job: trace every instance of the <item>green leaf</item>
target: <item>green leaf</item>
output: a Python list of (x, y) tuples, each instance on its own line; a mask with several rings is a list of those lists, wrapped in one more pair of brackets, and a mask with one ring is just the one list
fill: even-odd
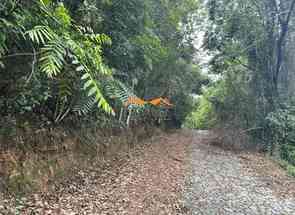
[(86, 68), (82, 65), (81, 65), (77, 67), (76, 70), (78, 72), (82, 71)]
[(81, 78), (83, 80), (87, 79), (91, 76), (90, 75), (89, 73), (85, 73)]
[(73, 62), (72, 60), (72, 64), (76, 65), (80, 63), (78, 60), (74, 60)]
[(89, 86), (93, 85), (93, 81), (92, 80), (88, 80), (84, 85), (84, 89), (86, 90)]
[(96, 93), (96, 89), (95, 88), (91, 88), (88, 93), (88, 95), (89, 97), (95, 94)]

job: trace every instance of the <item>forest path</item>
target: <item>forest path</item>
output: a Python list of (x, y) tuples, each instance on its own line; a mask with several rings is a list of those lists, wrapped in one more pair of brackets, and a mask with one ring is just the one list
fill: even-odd
[(259, 154), (235, 153), (231, 151), (227, 151), (211, 145), (210, 137), (214, 136), (210, 132), (204, 131), (195, 131), (192, 135), (191, 154), (190, 158), (191, 162), (191, 174), (187, 179), (187, 188), (185, 193), (186, 207), (191, 210), (191, 214), (226, 215), (237, 215), (241, 214), (262, 215), (295, 215), (294, 180), (290, 178), (273, 162)]
[(54, 190), (36, 193), (16, 201), (12, 199), (8, 200), (0, 196), (0, 214), (18, 214), (25, 215), (29, 214), (78, 215), (104, 214), (156, 215), (166, 214), (171, 215), (181, 214), (204, 215), (237, 215), (241, 214), (262, 215), (295, 215), (295, 180), (290, 178), (272, 161), (258, 154), (227, 151), (212, 145), (212, 133), (205, 131), (182, 130), (171, 134), (162, 134), (139, 145), (127, 155), (119, 156), (103, 163), (92, 163), (87, 169), (73, 169), (73, 175), (61, 183), (54, 184)]

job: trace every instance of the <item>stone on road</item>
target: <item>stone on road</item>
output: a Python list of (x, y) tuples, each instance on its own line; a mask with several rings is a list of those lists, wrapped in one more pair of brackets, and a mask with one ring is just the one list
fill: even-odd
[(209, 133), (203, 132), (196, 132), (193, 136), (191, 150), (191, 173), (187, 180), (187, 186), (185, 194), (185, 199), (186, 207), (190, 209), (192, 214), (226, 215), (294, 215), (295, 213), (295, 199), (291, 198), (281, 198), (275, 195), (270, 187), (266, 187), (264, 182), (254, 175), (243, 169), (241, 158), (236, 154), (230, 151), (226, 151), (208, 144), (204, 144), (204, 139), (208, 138)]

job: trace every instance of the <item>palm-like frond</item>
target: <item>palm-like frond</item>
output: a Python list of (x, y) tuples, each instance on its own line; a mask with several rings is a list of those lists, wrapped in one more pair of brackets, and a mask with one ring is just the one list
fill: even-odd
[(48, 77), (52, 77), (58, 75), (56, 74), (60, 73), (64, 65), (65, 60), (66, 50), (61, 41), (57, 40), (52, 40), (54, 41), (51, 41), (42, 48), (41, 49), (41, 56), (40, 60), (41, 64), (41, 71), (46, 73)]
[(102, 109), (106, 112), (114, 115), (114, 111), (104, 97), (100, 89), (100, 82), (97, 78), (98, 75), (106, 76), (111, 74), (110, 70), (104, 66), (102, 58), (102, 44), (110, 44), (111, 42), (110, 38), (103, 34), (94, 34), (93, 30), (90, 28), (77, 27), (76, 37), (71, 36), (70, 34), (56, 33), (50, 28), (47, 26), (35, 26), (34, 28), (26, 32), (25, 35), (29, 37), (31, 41), (41, 46), (42, 44), (40, 62), (40, 70), (45, 73), (51, 78), (61, 73), (68, 57), (72, 60), (72, 65), (76, 67), (75, 71), (79, 74), (84, 74), (81, 78), (83, 82), (83, 88), (87, 93), (87, 102), (81, 108), (81, 112), (85, 113), (96, 103), (98, 108)]
[(135, 95), (131, 89), (126, 86), (126, 85), (119, 81), (114, 79), (110, 79), (112, 80), (107, 81), (105, 87), (107, 95), (111, 98), (119, 100), (122, 104), (123, 104), (128, 101), (128, 98), (134, 96), (136, 96)]
[(52, 40), (57, 37), (57, 36), (52, 29), (47, 26), (35, 26), (34, 28), (30, 30), (25, 32), (24, 36), (28, 35), (31, 41), (38, 44), (46, 44), (47, 42)]
[(97, 102), (94, 96), (90, 97), (86, 97), (88, 96), (84, 97), (80, 98), (80, 99), (77, 104), (74, 105), (73, 110), (74, 112), (79, 113), (77, 114), (81, 116), (83, 115), (87, 115), (94, 107)]
[(111, 40), (107, 35), (103, 34), (86, 34), (85, 36), (93, 42), (99, 45), (105, 44), (107, 45), (111, 45)]
[(115, 115), (114, 111), (104, 97), (99, 87), (97, 82), (92, 76), (90, 72), (86, 69), (84, 74), (81, 79), (85, 81), (83, 88), (83, 89), (88, 91), (88, 97), (90, 97), (94, 96), (97, 103), (98, 108), (101, 108), (106, 112), (110, 114)]
[(59, 81), (58, 86), (58, 97), (66, 101), (69, 100), (67, 99), (73, 95), (72, 90), (72, 85), (70, 81), (71, 80), (67, 78), (63, 78)]
[(129, 109), (138, 110), (143, 108), (144, 107), (144, 103), (140, 102), (138, 103), (134, 102), (130, 102), (130, 100), (138, 100), (144, 101), (139, 98), (136, 95), (131, 88), (127, 87), (125, 84), (118, 80), (112, 79), (107, 82), (106, 83), (105, 87), (106, 93), (110, 98), (115, 99), (120, 101), (123, 106), (127, 106)]

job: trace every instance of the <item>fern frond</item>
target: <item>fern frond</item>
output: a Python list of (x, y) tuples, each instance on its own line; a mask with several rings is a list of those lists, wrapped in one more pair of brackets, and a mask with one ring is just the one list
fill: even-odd
[(131, 102), (130, 104), (130, 100), (137, 100), (144, 101), (137, 97), (131, 88), (127, 87), (125, 84), (118, 80), (112, 79), (106, 83), (105, 89), (108, 96), (111, 98), (119, 100), (122, 104), (122, 105), (126, 105), (131, 109), (141, 109), (143, 106), (142, 102), (137, 102), (139, 103)]
[(119, 100), (123, 105), (126, 101), (127, 102), (129, 96), (133, 95), (133, 93), (125, 86), (119, 81), (112, 79), (105, 83), (105, 89), (106, 93), (110, 98)]
[[(94, 96), (97, 103), (98, 108), (102, 108), (106, 113), (110, 114), (115, 115), (115, 114), (112, 108), (106, 100), (103, 95), (99, 87), (97, 82), (92, 76), (90, 72), (86, 69), (84, 70), (85, 74), (80, 78), (85, 81), (83, 88), (85, 90), (88, 92), (88, 97), (90, 97)], [(84, 68), (86, 68), (85, 65)]]
[(111, 41), (110, 37), (106, 36), (108, 35), (102, 34), (85, 34), (85, 38), (86, 37), (92, 41), (93, 42), (99, 45), (104, 45), (102, 44), (111, 45)]
[(76, 28), (77, 32), (78, 32), (82, 35), (87, 34), (85, 33), (89, 33), (93, 34), (94, 32), (92, 28), (88, 26), (84, 27), (85, 26), (76, 25), (72, 25)]
[(86, 97), (88, 96), (81, 98), (81, 99), (75, 106), (74, 104), (73, 111), (77, 113), (79, 113), (77, 114), (81, 116), (83, 115), (87, 115), (94, 107), (96, 103), (96, 100), (94, 96), (90, 97)]
[(47, 74), (48, 77), (52, 77), (58, 75), (56, 74), (60, 73), (63, 67), (65, 61), (64, 57), (66, 54), (66, 50), (62, 43), (58, 40), (53, 40), (55, 41), (51, 41), (42, 48), (41, 49), (41, 55), (40, 59), (41, 65), (41, 71)]
[(64, 99), (62, 100), (68, 101), (68, 99), (71, 95), (72, 97), (72, 90), (70, 80), (66, 78), (62, 78), (59, 82), (58, 89), (58, 97)]
[(29, 39), (33, 42), (37, 43), (38, 44), (44, 44), (48, 42), (49, 41), (54, 40), (52, 39), (57, 38), (57, 36), (53, 31), (52, 29), (47, 26), (35, 26), (34, 28), (30, 30), (25, 32), (24, 34), (25, 36), (28, 35)]
[[(85, 51), (81, 45), (77, 42), (75, 41), (71, 38), (67, 36), (65, 36), (65, 44), (72, 53), (70, 54), (72, 54), (72, 58), (74, 61), (78, 61), (78, 57), (81, 60), (85, 59), (86, 56)], [(76, 64), (78, 64), (77, 62)]]

